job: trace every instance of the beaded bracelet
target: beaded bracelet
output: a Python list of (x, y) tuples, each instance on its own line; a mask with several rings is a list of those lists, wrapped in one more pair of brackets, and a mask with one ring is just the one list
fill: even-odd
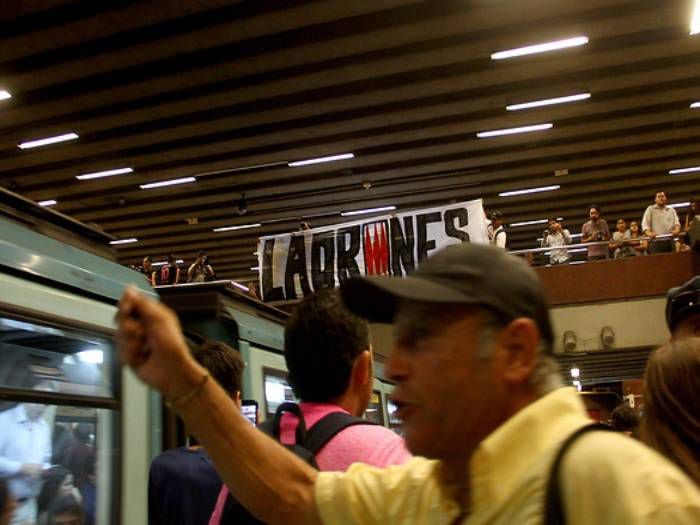
[(196, 386), (191, 390), (187, 393), (171, 401), (165, 401), (166, 406), (171, 409), (176, 409), (180, 408), (188, 403), (198, 395), (202, 390), (209, 379), (211, 375), (206, 371)]

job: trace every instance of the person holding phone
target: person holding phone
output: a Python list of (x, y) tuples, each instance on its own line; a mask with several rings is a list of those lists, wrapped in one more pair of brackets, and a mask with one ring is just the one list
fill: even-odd
[(253, 425), (257, 427), (258, 423), (258, 405), (257, 401), (250, 399), (246, 399), (242, 401), (242, 413)]
[(214, 271), (209, 262), (206, 252), (202, 250), (198, 252), (196, 260), (188, 269), (188, 282), (204, 282), (214, 277)]
[[(155, 458), (150, 466), (148, 498), (149, 507), (148, 512), (149, 525), (206, 525), (213, 511), (222, 482), (206, 452), (193, 438), (189, 438), (188, 446), (166, 451)], [(206, 342), (193, 350), (192, 354), (196, 361), (206, 369), (217, 382), (235, 402), (236, 406), (241, 407), (242, 373), (245, 366), (239, 352), (222, 342)]]

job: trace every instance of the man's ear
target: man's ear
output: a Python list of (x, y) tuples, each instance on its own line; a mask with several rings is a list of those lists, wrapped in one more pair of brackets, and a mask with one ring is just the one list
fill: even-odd
[(356, 385), (366, 386), (368, 384), (372, 382), (372, 357), (370, 349), (368, 349), (360, 353), (353, 363), (352, 376), (352, 382)]
[(516, 385), (524, 383), (530, 378), (535, 367), (540, 338), (539, 330), (534, 320), (527, 318), (516, 318), (507, 325), (499, 334), (499, 344), (501, 351), (500, 361), (501, 375), (506, 382)]

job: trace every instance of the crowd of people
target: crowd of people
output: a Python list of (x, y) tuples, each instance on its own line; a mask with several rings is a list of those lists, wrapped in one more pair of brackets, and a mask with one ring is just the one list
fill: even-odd
[[(582, 225), (580, 233), (580, 243), (590, 244), (587, 249), (587, 260), (591, 261), (690, 250), (690, 245), (698, 239), (695, 229), (700, 228), (700, 202), (696, 196), (690, 199), (690, 208), (682, 224), (675, 209), (667, 205), (667, 194), (660, 190), (654, 193), (654, 203), (648, 206), (642, 216), (641, 222), (618, 217), (615, 223), (615, 230), (611, 233), (607, 220), (603, 218), (601, 208), (593, 203), (588, 209), (588, 220)], [(552, 265), (565, 264), (571, 261), (571, 254), (567, 246), (573, 243), (574, 235), (567, 229), (563, 228), (558, 218), (550, 217), (539, 244), (540, 248), (548, 248), (548, 263)], [(507, 249), (509, 243), (502, 212), (495, 210), (490, 215), (491, 223), (488, 228), (490, 243)], [(532, 263), (538, 258), (532, 254), (526, 254), (526, 258)]]
[[(236, 393), (218, 386), (215, 372), (190, 352), (174, 312), (130, 290), (119, 303), (119, 354), (143, 381), (161, 392), (205, 451), (223, 484), (208, 523), (240, 523), (243, 511), (267, 523), (571, 523), (700, 523), (698, 415), (700, 411), (700, 277), (669, 293), (667, 320), (673, 339), (650, 357), (646, 373), (645, 407), (638, 439), (592, 426), (576, 389), (564, 387), (552, 354), (553, 336), (545, 295), (536, 274), (521, 260), (497, 247), (466, 243), (438, 251), (407, 278), (379, 277), (355, 278), (343, 283), (339, 292), (327, 291), (305, 298), (288, 321), (285, 352), (292, 387), (302, 401), (294, 416), (287, 414), (274, 418), (282, 430), (272, 439), (259, 432), (239, 413)], [(372, 426), (352, 426), (333, 436), (316, 455), (316, 469), (288, 447), (304, 443), (327, 412), (361, 413), (367, 405), (373, 357), (365, 333), (366, 321), (395, 323), (395, 347), (385, 363), (385, 376), (397, 385), (392, 396), (404, 425), (406, 453), (391, 440), (376, 460), (370, 460), (383, 436), (368, 436)], [(228, 521), (226, 509), (237, 509), (237, 520)]]
[(195, 260), (187, 267), (187, 271), (183, 272), (174, 254), (169, 254), (166, 262), (159, 264), (154, 264), (150, 256), (143, 257), (141, 267), (132, 267), (137, 271), (143, 274), (148, 282), (153, 286), (170, 285), (174, 285), (182, 283), (198, 283), (215, 280), (216, 275), (206, 252), (204, 251), (199, 251)]
[(0, 500), (6, 502), (0, 508), (0, 525), (94, 525), (96, 509), (95, 459), (93, 425), (88, 423), (55, 423), (52, 432), (44, 416), (47, 405), (32, 403), (21, 403), (0, 412)]

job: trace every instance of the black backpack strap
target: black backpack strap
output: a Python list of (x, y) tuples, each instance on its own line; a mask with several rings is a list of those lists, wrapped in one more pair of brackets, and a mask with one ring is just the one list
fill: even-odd
[(307, 432), (305, 420), (301, 411), (297, 404), (290, 402), (286, 402), (279, 405), (273, 417), (266, 419), (263, 423), (259, 424), (257, 428), (279, 442), (281, 433), (280, 428), (282, 415), (286, 412), (294, 414), (298, 419), (295, 435), (295, 443), (302, 443), (306, 441)]
[(313, 454), (317, 454), (336, 434), (348, 427), (358, 425), (377, 425), (376, 423), (342, 412), (334, 412), (327, 415), (314, 424), (306, 434), (306, 441), (296, 441), (301, 444)]
[(560, 466), (565, 454), (572, 444), (584, 434), (594, 431), (612, 431), (611, 427), (597, 423), (593, 423), (580, 428), (568, 437), (560, 447), (550, 469), (546, 490), (545, 503), (545, 512), (543, 525), (566, 525), (566, 516), (561, 498), (560, 487)]

